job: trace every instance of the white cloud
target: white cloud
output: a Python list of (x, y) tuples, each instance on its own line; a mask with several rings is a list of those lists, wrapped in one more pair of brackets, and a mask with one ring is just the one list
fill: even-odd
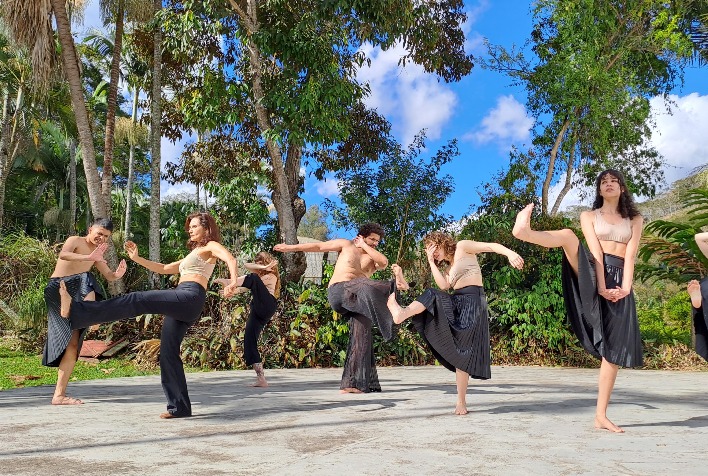
[(667, 164), (664, 170), (667, 184), (671, 184), (676, 180), (686, 177), (696, 167), (708, 162), (708, 142), (705, 137), (708, 132), (708, 95), (701, 96), (697, 93), (692, 93), (685, 96), (670, 95), (670, 100), (673, 104), (669, 105), (672, 113), (668, 113), (666, 104), (662, 98), (656, 97), (651, 100), (652, 113), (656, 122), (653, 128), (651, 143), (664, 158)]
[(498, 97), (496, 107), (490, 110), (487, 115), (483, 118), (479, 127), (465, 135), (464, 139), (473, 141), (479, 144), (484, 144), (495, 142), (505, 149), (512, 145), (521, 143), (528, 140), (530, 136), (530, 131), (533, 125), (533, 118), (528, 116), (524, 106), (511, 95)]
[(339, 195), (339, 181), (333, 177), (328, 177), (321, 181), (317, 181), (314, 185), (316, 192), (320, 195), (324, 197), (335, 197)]
[(399, 133), (404, 144), (408, 144), (421, 129), (427, 129), (427, 137), (432, 140), (440, 138), (443, 126), (452, 116), (458, 101), (456, 94), (446, 85), (438, 80), (435, 75), (426, 73), (420, 65), (409, 63), (404, 67), (399, 67), (398, 62), (406, 53), (405, 49), (400, 45), (385, 51), (367, 44), (361, 48), (371, 60), (371, 65), (360, 68), (357, 79), (370, 85), (371, 93), (366, 99), (367, 106), (374, 109), (390, 120)]
[(483, 53), (482, 49), (484, 38), (481, 34), (472, 30), (472, 25), (477, 22), (478, 18), (489, 8), (489, 0), (479, 0), (477, 3), (466, 10), (467, 20), (462, 25), (462, 30), (465, 35), (465, 41), (464, 46), (465, 52), (469, 54), (474, 53)]

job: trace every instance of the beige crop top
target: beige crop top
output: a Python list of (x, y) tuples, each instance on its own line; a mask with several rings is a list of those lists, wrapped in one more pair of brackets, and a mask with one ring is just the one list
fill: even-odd
[(477, 275), (481, 275), (481, 270), (476, 255), (462, 257), (454, 262), (448, 272), (448, 283), (453, 289), (455, 285), (460, 279), (470, 276)]
[(192, 274), (197, 274), (209, 279), (214, 270), (215, 264), (209, 263), (199, 256), (198, 249), (200, 248), (196, 248), (186, 256), (181, 262), (179, 266), (180, 277)]
[(595, 212), (594, 230), (599, 241), (612, 241), (627, 244), (632, 236), (632, 231), (631, 220), (628, 218), (623, 218), (622, 222), (618, 224), (610, 224), (604, 219), (599, 209), (598, 208)]

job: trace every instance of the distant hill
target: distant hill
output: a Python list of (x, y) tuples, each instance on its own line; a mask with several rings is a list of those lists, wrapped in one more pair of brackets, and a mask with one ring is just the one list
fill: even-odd
[(699, 188), (708, 188), (708, 163), (694, 170), (690, 176), (676, 181), (671, 185), (670, 189), (654, 198), (638, 204), (640, 210), (646, 221), (661, 219), (680, 222), (687, 212), (683, 207), (683, 197), (689, 190)]

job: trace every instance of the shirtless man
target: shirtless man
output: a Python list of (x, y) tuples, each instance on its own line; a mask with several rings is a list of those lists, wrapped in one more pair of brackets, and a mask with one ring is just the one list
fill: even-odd
[(369, 279), (376, 271), (387, 267), (388, 259), (376, 249), (383, 235), (383, 228), (374, 222), (360, 226), (358, 234), (353, 240), (337, 239), (319, 243), (304, 243), (295, 245), (279, 244), (274, 247), (275, 252), (338, 252), (339, 254), (328, 289), (328, 300), (333, 310), (349, 318), (350, 337), (340, 390), (341, 393), (364, 393), (381, 390), (376, 372), (371, 325), (376, 322), (385, 340), (390, 340), (393, 335), (393, 320), (386, 304), (394, 283)]
[(113, 229), (113, 223), (107, 219), (95, 219), (86, 236), (72, 236), (67, 239), (61, 250), (53, 273), (44, 291), (44, 295), (48, 310), (48, 334), (43, 353), (42, 365), (59, 368), (57, 382), (51, 404), (56, 405), (70, 405), (83, 404), (81, 400), (66, 395), (67, 384), (76, 363), (86, 329), (72, 331), (69, 321), (61, 317), (59, 311), (60, 307), (59, 284), (63, 279), (73, 300), (94, 300), (105, 297), (102, 288), (90, 271), (93, 266), (109, 281), (120, 279), (126, 271), (126, 263), (123, 259), (113, 273), (102, 257), (108, 247), (108, 241)]

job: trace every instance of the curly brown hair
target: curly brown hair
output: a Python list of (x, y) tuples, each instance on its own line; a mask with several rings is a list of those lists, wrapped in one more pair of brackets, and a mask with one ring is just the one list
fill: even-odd
[(260, 270), (254, 272), (260, 276), (262, 276), (271, 273), (276, 277), (276, 283), (274, 291), (274, 297), (279, 299), (280, 293), (281, 285), (277, 259), (267, 252), (261, 251), (255, 256), (254, 261), (255, 264), (263, 265), (265, 266), (274, 262), (276, 263), (274, 267), (269, 270)]
[(445, 257), (440, 261), (436, 261), (436, 264), (444, 263), (449, 264), (454, 256), (456, 249), (457, 243), (452, 236), (446, 233), (438, 231), (435, 231), (428, 234), (424, 237), (423, 242), (426, 247), (431, 244), (442, 249)]

